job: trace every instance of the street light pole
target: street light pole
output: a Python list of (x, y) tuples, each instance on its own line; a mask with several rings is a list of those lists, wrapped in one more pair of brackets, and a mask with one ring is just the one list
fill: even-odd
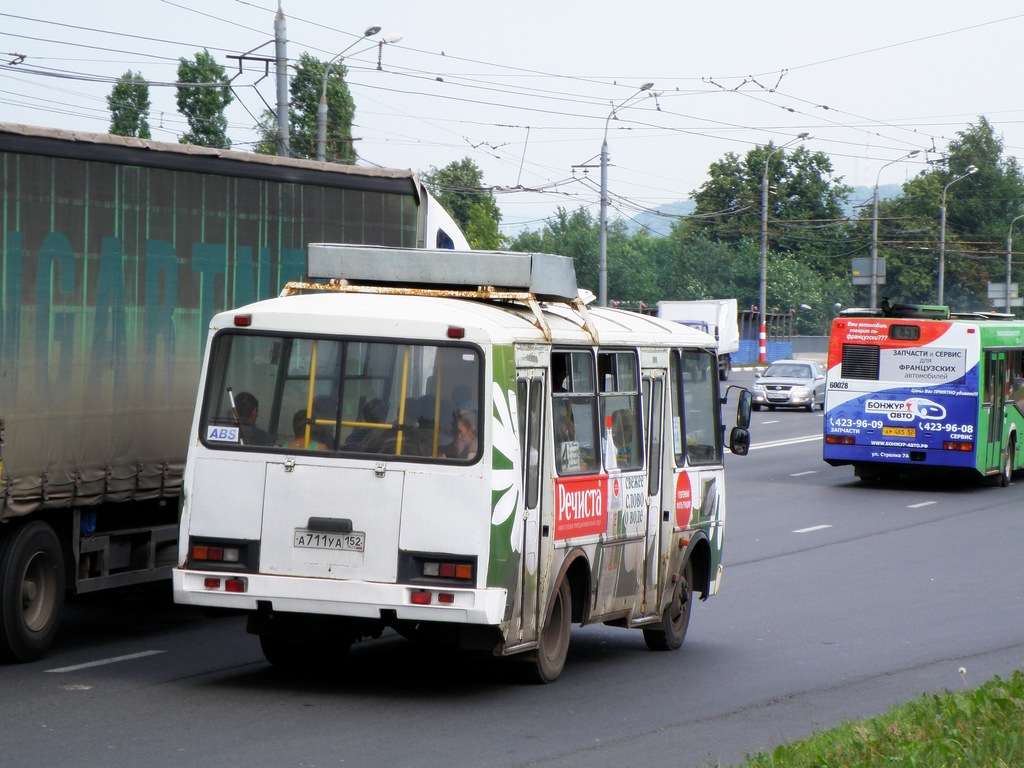
[(1024, 213), (1017, 216), (1012, 220), (1008, 230), (1006, 258), (1006, 285), (1005, 308), (1006, 313), (1010, 313), (1011, 309), (1010, 299), (1011, 300), (1010, 290), (1011, 276), (1012, 254), (1012, 233), (1014, 223), (1024, 217)]
[(937, 299), (938, 305), (944, 305), (944, 282), (945, 260), (945, 240), (946, 218), (946, 194), (948, 189), (957, 182), (977, 172), (977, 166), (970, 165), (966, 168), (965, 173), (955, 178), (945, 185), (942, 195), (940, 217), (940, 232), (939, 253)]
[(771, 156), (796, 142), (809, 138), (809, 133), (804, 132), (788, 142), (771, 150), (766, 157), (764, 173), (762, 177), (761, 192), (761, 229), (760, 262), (759, 324), (759, 363), (766, 363), (767, 328), (766, 321), (767, 289), (767, 233), (768, 177)]
[[(375, 25), (366, 29), (362, 36), (339, 53), (326, 64), (323, 72), (321, 97), (317, 112), (317, 160), (323, 163), (326, 159), (327, 102), (327, 81), (332, 66), (343, 61), (344, 54), (363, 40), (377, 34), (381, 31), (381, 27)], [(390, 43), (397, 42), (402, 39), (400, 35), (392, 35), (381, 42)]]
[(878, 209), (880, 174), (888, 166), (917, 155), (921, 150), (913, 150), (904, 156), (888, 162), (881, 167), (876, 178), (876, 183), (874, 187), (873, 202), (872, 231), (871, 262), (870, 308), (875, 309), (877, 305), (878, 265), (877, 249), (878, 241)]
[(608, 145), (607, 138), (610, 120), (616, 115), (618, 110), (622, 109), (639, 94), (653, 88), (653, 82), (647, 82), (640, 86), (638, 90), (612, 109), (606, 119), (600, 157), (600, 197), (599, 252), (599, 285), (598, 306), (607, 306), (607, 268), (608, 186)]

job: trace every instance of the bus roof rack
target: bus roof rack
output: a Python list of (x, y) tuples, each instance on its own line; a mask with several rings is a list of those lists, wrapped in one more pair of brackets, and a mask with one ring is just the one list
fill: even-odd
[(344, 280), (353, 285), (375, 285), (457, 290), (487, 288), (528, 293), (540, 300), (572, 302), (580, 297), (572, 258), (551, 254), (484, 251), (431, 250), (364, 245), (331, 244), (315, 243), (308, 246), (307, 269), (308, 277), (313, 280)]

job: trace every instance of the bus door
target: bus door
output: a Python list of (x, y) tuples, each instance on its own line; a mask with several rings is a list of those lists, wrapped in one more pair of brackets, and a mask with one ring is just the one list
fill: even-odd
[(537, 639), (541, 590), (547, 588), (547, 573), (542, 578), (539, 567), (541, 539), (540, 512), (542, 457), (545, 393), (545, 373), (543, 369), (527, 370), (518, 371), (517, 390), (519, 438), (522, 461), (522, 552), (518, 609), (520, 628), (519, 642), (530, 642)]
[[(979, 458), (983, 460), (985, 471), (1002, 467), (1002, 452), (1005, 448), (1004, 439), (1004, 414), (1008, 379), (1006, 368), (1007, 363), (1005, 351), (985, 351), (985, 376), (982, 412), (988, 412), (988, 426), (984, 437), (979, 433), (977, 440), (985, 439), (985, 446), (978, 445)], [(983, 424), (978, 424), (980, 430)]]
[(644, 616), (657, 615), (659, 603), (658, 591), (660, 554), (659, 543), (659, 533), (663, 517), (671, 514), (672, 492), (663, 500), (662, 472), (664, 468), (663, 445), (665, 378), (664, 369), (645, 370), (642, 386), (643, 410), (647, 440), (647, 503), (646, 532), (644, 549), (641, 609)]

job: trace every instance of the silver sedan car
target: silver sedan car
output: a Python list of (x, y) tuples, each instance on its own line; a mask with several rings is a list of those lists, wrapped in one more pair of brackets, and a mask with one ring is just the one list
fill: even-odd
[(820, 365), (812, 361), (788, 359), (776, 361), (760, 374), (753, 384), (753, 410), (759, 410), (763, 406), (772, 409), (779, 407), (800, 407), (812, 411), (816, 405), (824, 410), (824, 401), (826, 381), (824, 370)]

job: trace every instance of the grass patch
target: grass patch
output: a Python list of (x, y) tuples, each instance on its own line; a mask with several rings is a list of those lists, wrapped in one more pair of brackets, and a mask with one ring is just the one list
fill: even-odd
[(1018, 670), (1007, 680), (996, 677), (978, 688), (943, 694), (926, 694), (881, 716), (863, 721), (845, 723), (802, 740), (750, 756), (741, 768), (876, 768), (883, 765), (904, 768), (1014, 768), (1024, 765), (1024, 672)]

